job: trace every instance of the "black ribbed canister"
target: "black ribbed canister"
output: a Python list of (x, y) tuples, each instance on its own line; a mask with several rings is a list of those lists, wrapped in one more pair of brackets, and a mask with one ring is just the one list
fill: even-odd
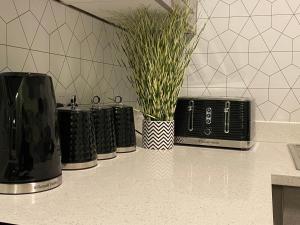
[(98, 157), (98, 159), (110, 159), (116, 157), (116, 139), (115, 135), (114, 118), (114, 112), (112, 107), (93, 107), (91, 110), (93, 117), (93, 121), (95, 129), (96, 148)]
[(83, 169), (92, 167), (97, 165), (97, 157), (95, 139), (95, 133), (93, 124), (92, 117), (90, 110), (86, 109), (79, 109), (77, 108), (73, 109), (70, 107), (66, 107), (62, 108), (58, 108), (58, 116), (60, 139), (60, 146), (61, 150), (62, 158), (63, 169)]
[(114, 108), (115, 130), (116, 136), (117, 149), (117, 152), (131, 152), (136, 150), (136, 143), (135, 128), (134, 119), (133, 108), (129, 106), (122, 105), (120, 104), (121, 105), (116, 105), (112, 108)]

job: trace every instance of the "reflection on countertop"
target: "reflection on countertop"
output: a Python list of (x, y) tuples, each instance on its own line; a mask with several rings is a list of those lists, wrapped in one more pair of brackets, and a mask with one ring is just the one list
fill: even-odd
[(248, 225), (252, 224), (267, 225), (272, 225), (272, 183), (300, 186), (300, 171), (296, 170), (285, 143), (259, 143), (251, 150), (246, 152), (208, 148), (177, 146), (171, 151), (155, 151), (138, 148), (137, 152), (119, 155), (114, 160), (101, 161), (96, 168), (80, 171), (64, 171), (62, 186), (51, 191), (31, 195), (13, 196), (0, 195), (0, 219), (7, 222), (25, 224), (71, 224), (140, 225), (167, 224), (174, 225), (193, 224), (216, 225)]

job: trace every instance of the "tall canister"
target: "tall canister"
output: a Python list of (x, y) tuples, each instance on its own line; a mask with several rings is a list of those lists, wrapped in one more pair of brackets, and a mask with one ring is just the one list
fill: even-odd
[(133, 107), (124, 105), (122, 103), (122, 97), (120, 96), (116, 96), (115, 99), (115, 105), (113, 105), (114, 113), (115, 126), (116, 140), (117, 148), (117, 152), (120, 153), (132, 152), (136, 150), (136, 144), (135, 127), (134, 118)]
[(92, 100), (92, 104), (93, 104), (91, 109), (95, 131), (95, 135), (97, 155), (98, 160), (109, 159), (115, 158), (117, 154), (116, 153), (116, 139), (115, 130), (114, 113), (114, 109), (110, 106), (101, 106), (100, 103), (100, 99), (98, 96), (94, 96)]

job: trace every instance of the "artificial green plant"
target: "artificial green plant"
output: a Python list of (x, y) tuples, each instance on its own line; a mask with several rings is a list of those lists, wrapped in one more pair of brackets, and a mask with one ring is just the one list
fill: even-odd
[(136, 91), (139, 105), (146, 119), (162, 121), (172, 121), (178, 97), (184, 78), (185, 70), (190, 62), (192, 54), (198, 43), (200, 32), (192, 38), (189, 34), (196, 29), (189, 23), (189, 19), (192, 12), (190, 8), (177, 5), (169, 12), (163, 12), (150, 9), (146, 7), (138, 9), (132, 13), (119, 16), (120, 26), (124, 28), (124, 32), (118, 35), (121, 47), (126, 57), (126, 62), (121, 60), (125, 67), (129, 69), (129, 79)]

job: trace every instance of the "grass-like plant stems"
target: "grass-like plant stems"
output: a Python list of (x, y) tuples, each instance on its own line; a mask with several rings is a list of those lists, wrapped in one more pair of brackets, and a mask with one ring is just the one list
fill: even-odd
[(184, 79), (185, 71), (190, 62), (192, 54), (198, 43), (200, 32), (191, 39), (187, 34), (196, 29), (189, 22), (191, 11), (189, 7), (182, 7), (175, 5), (174, 9), (170, 12), (161, 12), (144, 7), (136, 10), (130, 14), (123, 15), (119, 18), (120, 24), (125, 30), (122, 34), (118, 35), (122, 49), (128, 61), (122, 61), (123, 65), (128, 68), (130, 73), (129, 78), (137, 93), (139, 106), (140, 106), (145, 118), (150, 120), (169, 121), (173, 120), (177, 100)]

